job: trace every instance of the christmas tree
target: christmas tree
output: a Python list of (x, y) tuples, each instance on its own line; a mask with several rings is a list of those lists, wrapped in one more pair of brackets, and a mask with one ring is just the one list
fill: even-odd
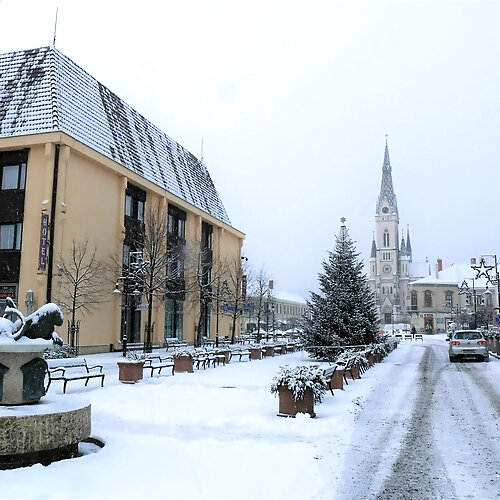
[(342, 346), (351, 346), (373, 343), (378, 329), (378, 320), (375, 305), (374, 296), (368, 286), (362, 262), (358, 261), (359, 256), (345, 226), (345, 219), (341, 219), (342, 223), (339, 234), (336, 239), (335, 251), (328, 253), (328, 259), (322, 263), (324, 272), (319, 274), (319, 285), (320, 293), (310, 292), (311, 297), (308, 303), (309, 316), (306, 320), (302, 339), (305, 349), (314, 357), (318, 359), (334, 359)]

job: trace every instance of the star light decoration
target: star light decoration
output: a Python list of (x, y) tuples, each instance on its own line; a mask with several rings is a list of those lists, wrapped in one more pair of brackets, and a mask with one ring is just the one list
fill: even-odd
[(494, 268), (495, 266), (487, 266), (484, 257), (481, 257), (479, 266), (471, 266), (471, 268), (475, 270), (477, 274), (475, 279), (480, 279), (478, 278), (485, 276), (486, 280), (492, 282), (490, 275), (490, 273)]

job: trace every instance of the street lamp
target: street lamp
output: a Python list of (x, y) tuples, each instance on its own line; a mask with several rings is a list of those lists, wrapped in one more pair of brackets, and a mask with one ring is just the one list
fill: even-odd
[[(123, 302), (121, 307), (122, 311), (122, 317), (121, 321), (122, 329), (121, 335), (122, 341), (122, 352), (123, 356), (126, 356), (127, 348), (127, 342), (130, 336), (130, 323), (128, 320), (129, 306), (129, 296), (136, 298), (142, 295), (142, 293), (139, 288), (140, 287), (139, 282), (144, 271), (144, 261), (142, 261), (142, 252), (130, 252), (130, 262), (123, 275), (118, 277), (113, 292), (114, 295), (123, 295)], [(133, 289), (131, 292), (130, 290), (133, 284)], [(122, 290), (120, 290), (120, 285), (121, 284)]]
[(464, 279), (459, 289), (458, 294), (461, 295), (465, 294), (466, 295), (470, 297), (471, 296), (473, 297), (474, 313), (474, 318), (473, 329), (477, 329), (477, 307), (476, 303), (477, 303), (475, 287), (475, 280), (474, 278), (470, 278), (472, 281), (472, 293), (468, 285), (466, 279)]

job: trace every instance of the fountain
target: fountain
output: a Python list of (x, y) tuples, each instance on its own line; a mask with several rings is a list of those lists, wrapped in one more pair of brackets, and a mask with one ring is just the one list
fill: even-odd
[[(87, 439), (90, 435), (91, 422), (90, 415), (90, 404), (81, 402), (76, 398), (47, 397), (42, 400), (45, 395), (44, 382), (47, 364), (43, 357), (43, 352), (57, 344), (62, 345), (62, 341), (54, 330), (55, 325), (60, 326), (63, 322), (63, 316), (58, 306), (52, 303), (46, 304), (30, 315), (25, 317), (16, 307), (12, 299), (8, 298), (4, 316), (0, 318), (0, 469), (7, 469), (39, 463), (46, 465), (56, 460), (74, 457), (78, 452), (78, 443)], [(14, 322), (6, 317), (12, 314), (19, 318)]]

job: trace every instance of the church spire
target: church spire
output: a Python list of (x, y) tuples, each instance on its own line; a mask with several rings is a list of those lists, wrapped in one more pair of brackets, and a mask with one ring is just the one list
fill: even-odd
[(400, 254), (403, 256), (405, 256), (407, 252), (407, 248), (406, 247), (404, 235), (402, 229), (401, 234), (401, 241)]
[(373, 238), (372, 243), (371, 254), (370, 258), (372, 259), (376, 259), (377, 255), (377, 249), (375, 239), (375, 235), (373, 232)]
[(389, 154), (387, 140), (387, 134), (386, 136), (386, 143), (385, 147), (384, 160), (382, 170), (382, 178), (380, 194), (378, 198), (377, 204), (377, 208), (376, 213), (379, 213), (381, 208), (382, 203), (386, 200), (392, 213), (398, 215), (398, 212), (396, 196), (394, 192), (392, 178), (392, 167), (391, 169)]
[(410, 240), (409, 226), (407, 226), (407, 230), (406, 247), (406, 253), (410, 258), (410, 262), (412, 258), (412, 250)]

